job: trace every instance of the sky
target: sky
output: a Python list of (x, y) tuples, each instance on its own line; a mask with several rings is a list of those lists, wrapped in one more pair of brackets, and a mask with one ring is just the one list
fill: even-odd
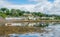
[(0, 8), (5, 7), (10, 9), (15, 8), (13, 9), (18, 9), (28, 11), (33, 12), (37, 11), (35, 12), (40, 12), (48, 14), (55, 14), (60, 15), (60, 0), (0, 0)]

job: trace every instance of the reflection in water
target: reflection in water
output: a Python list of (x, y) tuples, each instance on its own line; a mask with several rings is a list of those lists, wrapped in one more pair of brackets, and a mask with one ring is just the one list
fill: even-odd
[[(12, 37), (60, 37), (60, 24), (57, 24), (53, 22), (48, 24), (50, 25), (48, 27), (43, 27), (45, 28), (43, 29), (47, 31), (42, 33), (38, 33), (36, 32), (32, 33), (20, 34), (14, 34), (9, 36)], [(46, 26), (47, 22), (45, 25)], [(41, 25), (43, 24), (38, 24)], [(57, 25), (54, 25), (55, 24)], [(48, 31), (50, 32), (47, 32)]]
[(22, 22), (18, 23), (6, 23), (5, 26), (31, 26), (34, 27), (32, 26), (39, 27), (46, 27), (44, 26), (49, 24), (48, 23), (42, 22)]

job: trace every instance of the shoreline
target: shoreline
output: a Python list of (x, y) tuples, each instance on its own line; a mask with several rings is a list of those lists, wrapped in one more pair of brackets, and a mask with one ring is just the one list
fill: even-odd
[(34, 28), (36, 27), (26, 27), (14, 26), (0, 26), (0, 35), (6, 35), (15, 33), (18, 34), (22, 34), (30, 32), (41, 32), (39, 33), (45, 32), (45, 30), (41, 30), (41, 28), (39, 27)]

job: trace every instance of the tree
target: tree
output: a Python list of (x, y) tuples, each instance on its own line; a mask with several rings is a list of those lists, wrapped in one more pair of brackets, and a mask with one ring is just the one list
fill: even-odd
[(7, 8), (1, 8), (1, 11), (4, 13), (5, 12)]
[(28, 11), (25, 12), (28, 14), (30, 14), (30, 12)]
[(16, 16), (16, 10), (15, 9), (11, 9), (11, 16)]
[(21, 16), (26, 12), (24, 11), (22, 11), (18, 9), (16, 10), (18, 15)]
[(7, 15), (3, 13), (0, 13), (0, 16), (4, 18), (8, 16)]
[(16, 11), (17, 13), (16, 14), (17, 16), (21, 16), (22, 11), (18, 9)]
[(6, 15), (9, 15), (10, 13), (9, 9), (6, 10)]

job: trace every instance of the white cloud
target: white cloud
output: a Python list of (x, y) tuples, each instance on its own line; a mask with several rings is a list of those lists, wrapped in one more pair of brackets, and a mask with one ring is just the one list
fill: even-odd
[(5, 7), (10, 8), (18, 9), (30, 11), (34, 6), (35, 5), (5, 5)]
[(60, 15), (60, 0), (55, 0), (55, 2), (51, 5), (53, 5), (49, 11), (50, 12), (53, 14), (55, 14)]
[(52, 3), (47, 1), (48, 0), (27, 0), (30, 1), (38, 2), (38, 3), (34, 5), (33, 4), (27, 5), (29, 4), (23, 5), (15, 5), (3, 0), (0, 0), (0, 6), (3, 7), (12, 8), (24, 10), (33, 11), (39, 11), (44, 13), (53, 14), (59, 14), (60, 16), (60, 0), (56, 0)]
[(54, 0), (54, 2), (53, 3), (49, 2), (46, 0), (31, 0), (29, 1), (34, 1), (39, 2), (35, 5), (34, 10), (34, 11), (38, 11), (48, 14), (55, 14), (60, 15), (60, 0)]
[(34, 11), (38, 11), (48, 14), (55, 14), (60, 15), (60, 0), (56, 0), (52, 3), (47, 1), (48, 0), (43, 0), (41, 1), (36, 5), (34, 9), (36, 10)]
[(28, 11), (32, 11), (32, 8), (35, 6), (31, 4), (27, 5), (29, 4), (23, 5), (15, 5), (8, 2), (4, 0), (0, 0), (0, 7), (5, 7), (11, 9), (11, 8), (15, 9), (19, 9)]

